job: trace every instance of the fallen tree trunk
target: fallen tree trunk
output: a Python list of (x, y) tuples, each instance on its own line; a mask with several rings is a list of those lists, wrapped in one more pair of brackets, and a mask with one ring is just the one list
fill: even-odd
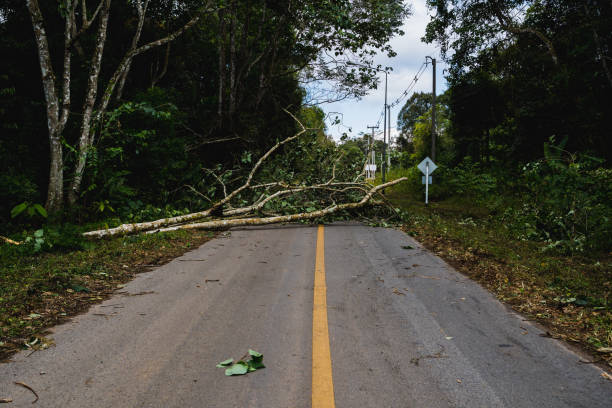
[[(302, 130), (294, 135), (283, 140), (277, 143), (262, 156), (251, 170), (245, 183), (220, 200), (214, 203), (211, 207), (206, 210), (179, 216), (155, 220), (156, 221), (128, 224), (123, 224), (117, 227), (108, 229), (88, 232), (82, 234), (86, 237), (102, 238), (108, 236), (123, 235), (157, 229), (163, 227), (175, 224), (189, 222), (205, 218), (213, 215), (215, 211), (230, 201), (241, 192), (246, 189), (251, 188), (251, 184), (254, 176), (266, 159), (270, 157), (273, 152), (285, 144), (298, 138), (308, 130), (302, 126)], [(287, 112), (293, 117), (293, 115)]]
[[(303, 125), (294, 115), (284, 110), (300, 124), (301, 131), (275, 144), (258, 160), (250, 171), (244, 183), (232, 191), (228, 193), (225, 183), (213, 173), (217, 180), (223, 187), (224, 198), (213, 203), (209, 209), (199, 212), (147, 222), (120, 225), (114, 228), (85, 232), (83, 236), (88, 238), (97, 239), (112, 236), (143, 232), (159, 232), (183, 229), (219, 229), (237, 226), (256, 225), (291, 222), (319, 218), (339, 211), (359, 208), (372, 203), (373, 196), (385, 188), (407, 180), (405, 177), (377, 186), (362, 182), (357, 182), (363, 171), (352, 181), (336, 181), (336, 165), (341, 155), (333, 163), (331, 178), (323, 183), (311, 185), (291, 185), (284, 181), (279, 181), (255, 185), (252, 183), (255, 175), (272, 153), (285, 144), (298, 138), (308, 130)], [(327, 193), (328, 197), (322, 201), (328, 203), (328, 207), (320, 210), (286, 215), (268, 214), (264, 217), (253, 217), (252, 214), (263, 210), (267, 203), (278, 198), (307, 191), (318, 191)], [(265, 190), (257, 200), (240, 208), (231, 208), (231, 200), (238, 197), (240, 193), (246, 190), (254, 191), (259, 189)], [(363, 196), (360, 200), (346, 203), (336, 204), (336, 196), (350, 197), (347, 193), (358, 190)], [(234, 217), (226, 219), (214, 219), (201, 222), (194, 222), (205, 218), (217, 216)], [(221, 209), (227, 204), (229, 208)]]
[[(345, 183), (327, 183), (310, 186), (295, 187), (291, 187), (285, 190), (280, 190), (265, 198), (258, 201), (250, 206), (223, 211), (223, 216), (225, 217), (243, 215), (261, 210), (269, 202), (280, 197), (300, 192), (312, 190), (330, 190), (336, 192), (342, 192), (351, 189), (361, 190), (367, 192), (366, 186), (360, 183), (354, 183), (349, 182)], [(341, 186), (345, 187), (339, 191), (332, 188), (337, 187)]]
[(0, 235), (0, 239), (9, 244), (16, 245), (21, 245), (22, 243)]
[[(237, 218), (225, 220), (214, 220), (196, 223), (177, 225), (169, 227), (155, 229), (145, 231), (150, 234), (158, 232), (175, 231), (181, 229), (220, 229), (250, 225), (263, 225), (308, 220), (326, 216), (342, 210), (350, 210), (363, 207), (369, 203), (374, 195), (381, 190), (407, 180), (406, 176), (371, 188), (361, 200), (356, 202), (351, 203), (339, 204), (320, 210), (297, 214), (281, 215), (270, 217)], [(103, 238), (113, 234), (108, 233), (111, 229), (105, 230), (92, 231), (82, 234), (86, 237), (91, 238)], [(155, 224), (163, 220), (153, 221)], [(117, 230), (118, 227), (112, 230)]]
[(318, 218), (326, 216), (342, 210), (347, 210), (361, 208), (368, 204), (376, 193), (383, 189), (407, 180), (406, 176), (387, 183), (379, 185), (370, 189), (364, 197), (358, 202), (339, 204), (320, 210), (304, 213), (266, 217), (242, 218), (219, 220), (214, 220), (203, 222), (179, 225), (146, 232), (150, 233), (164, 232), (184, 229), (223, 229), (231, 227), (243, 226), (262, 225), (300, 221)]

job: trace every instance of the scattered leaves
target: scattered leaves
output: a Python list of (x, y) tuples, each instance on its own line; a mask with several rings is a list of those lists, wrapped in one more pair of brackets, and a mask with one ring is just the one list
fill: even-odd
[(68, 317), (79, 313), (114, 294), (116, 289), (130, 280), (138, 273), (148, 271), (151, 266), (163, 264), (211, 239), (210, 231), (195, 231), (177, 231), (161, 234), (124, 237), (103, 241), (75, 250), (24, 255), (11, 246), (1, 245), (0, 257), (2, 265), (1, 282), (3, 293), (0, 297), (0, 362), (24, 347), (24, 341), (30, 343), (47, 328), (62, 322)]
[(226, 376), (243, 375), (252, 372), (266, 367), (263, 363), (263, 354), (251, 349), (249, 349), (245, 357), (249, 356), (252, 358), (248, 361), (244, 361), (244, 357), (238, 361), (234, 363), (233, 357), (221, 362), (216, 365), (217, 368), (226, 368), (225, 373)]
[[(407, 233), (416, 233), (421, 244), (468, 277), (480, 283), (519, 313), (546, 326), (546, 332), (540, 336), (575, 342), (592, 352), (598, 352), (598, 356), (612, 366), (612, 352), (597, 350), (612, 348), (612, 309), (609, 302), (612, 273), (612, 252), (595, 252), (586, 256), (575, 255), (571, 256), (550, 252), (542, 253), (540, 243), (531, 241), (520, 241), (509, 236), (506, 228), (483, 206), (472, 203), (466, 206), (466, 202), (443, 201), (432, 203), (428, 209), (424, 209), (421, 203), (414, 203), (403, 196), (390, 194), (392, 202), (401, 202), (404, 210), (409, 210), (412, 215), (401, 228)], [(477, 222), (478, 228), (457, 222), (465, 219), (467, 213)]]
[(401, 292), (399, 289), (394, 287), (392, 291), (393, 291), (394, 294), (399, 295), (404, 295), (405, 297), (405, 293)]

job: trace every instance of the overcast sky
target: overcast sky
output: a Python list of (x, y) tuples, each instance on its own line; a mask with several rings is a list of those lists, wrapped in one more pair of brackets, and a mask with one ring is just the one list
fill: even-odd
[[(404, 36), (394, 38), (391, 42), (393, 48), (397, 53), (397, 57), (389, 58), (379, 54), (374, 63), (393, 68), (388, 77), (388, 102), (391, 103), (399, 97), (410, 84), (425, 60), (425, 56), (432, 56), (438, 60), (437, 69), (437, 94), (446, 91), (446, 82), (442, 75), (442, 70), (447, 67), (439, 59), (439, 51), (436, 47), (421, 42), (420, 38), (424, 35), (426, 25), (429, 20), (428, 11), (424, 0), (408, 0), (412, 5), (413, 14), (406, 20), (403, 26)], [(359, 100), (353, 99), (320, 106), (331, 118), (328, 122), (328, 133), (337, 141), (343, 133), (347, 133), (350, 137), (355, 137), (361, 132), (369, 131), (366, 127), (375, 125), (382, 111), (384, 103), (384, 74), (381, 74), (381, 81), (378, 88)], [(412, 91), (431, 91), (432, 85), (432, 71), (430, 63), (414, 87)], [(392, 136), (396, 134), (395, 130), (398, 111), (404, 105), (405, 97), (404, 101), (391, 110), (391, 118)], [(331, 112), (340, 112), (341, 125), (330, 126), (331, 122), (336, 115)], [(379, 131), (382, 139), (382, 120)]]

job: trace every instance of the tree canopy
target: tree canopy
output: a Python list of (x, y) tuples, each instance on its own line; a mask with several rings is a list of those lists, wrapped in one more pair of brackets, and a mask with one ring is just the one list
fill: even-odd
[[(244, 151), (258, 152), (295, 131), (297, 125), (282, 109), (300, 112), (309, 85), (324, 81), (332, 87), (324, 91), (328, 100), (360, 95), (377, 83), (372, 57), (380, 52), (395, 55), (389, 44), (390, 37), (401, 34), (400, 26), (411, 11), (401, 0), (334, 1), (320, 0), (299, 1), (173, 0), (66, 0), (51, 2), (7, 0), (0, 5), (0, 49), (4, 57), (0, 63), (0, 158), (3, 168), (0, 178), (1, 217), (6, 217), (9, 209), (20, 202), (45, 203), (49, 211), (58, 211), (67, 203), (91, 209), (106, 201), (118, 206), (134, 200), (135, 193), (146, 201), (166, 203), (186, 184), (201, 183), (203, 168), (239, 164)], [(148, 182), (147, 175), (154, 175), (154, 182)]]

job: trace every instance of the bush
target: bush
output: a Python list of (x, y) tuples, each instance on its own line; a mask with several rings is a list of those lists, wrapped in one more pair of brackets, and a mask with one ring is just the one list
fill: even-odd
[(525, 182), (529, 195), (526, 199), (525, 211), (531, 214), (541, 237), (548, 241), (548, 249), (556, 249), (566, 252), (581, 252), (587, 249), (609, 249), (612, 245), (612, 170), (600, 167), (602, 160), (583, 155), (578, 156), (563, 152), (556, 153), (547, 153), (546, 159), (527, 164), (524, 168)]

